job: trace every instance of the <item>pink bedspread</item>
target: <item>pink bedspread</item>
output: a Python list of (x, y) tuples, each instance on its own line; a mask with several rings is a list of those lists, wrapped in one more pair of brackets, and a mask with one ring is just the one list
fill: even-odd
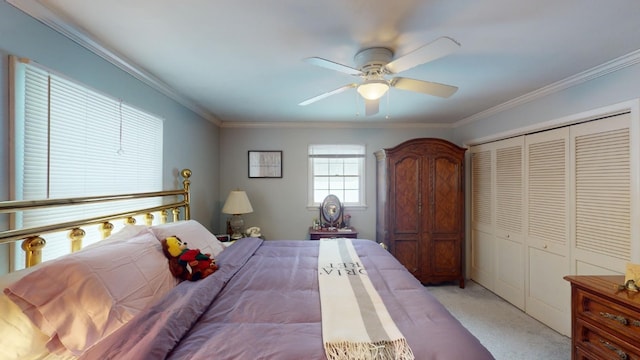
[[(82, 359), (275, 359), (279, 360), (326, 359), (322, 343), (320, 305), (317, 276), (318, 243), (314, 241), (264, 241), (253, 238), (246, 238), (238, 241), (219, 255), (220, 270), (202, 281), (181, 283), (162, 300), (83, 354)], [(439, 359), (493, 359), (489, 352), (400, 264), (388, 253), (374, 242), (367, 240), (354, 240), (354, 245), (363, 264), (396, 324), (404, 335), (418, 360)]]

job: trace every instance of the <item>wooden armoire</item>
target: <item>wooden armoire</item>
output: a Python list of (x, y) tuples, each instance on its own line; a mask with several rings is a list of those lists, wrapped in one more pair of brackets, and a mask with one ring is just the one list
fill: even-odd
[(392, 148), (379, 150), (375, 153), (377, 160), (377, 216), (376, 237), (377, 242), (385, 244), (391, 253), (423, 284), (458, 281), (460, 287), (464, 288), (464, 237), (465, 233), (464, 198), (464, 155), (467, 150), (445, 140), (432, 138), (419, 138), (406, 141)]

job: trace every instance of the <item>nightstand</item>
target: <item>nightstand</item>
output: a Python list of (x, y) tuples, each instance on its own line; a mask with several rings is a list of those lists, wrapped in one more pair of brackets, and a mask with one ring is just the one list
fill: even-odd
[(352, 227), (341, 229), (334, 230), (322, 229), (315, 230), (310, 227), (309, 230), (309, 240), (318, 240), (322, 238), (358, 238), (358, 232)]

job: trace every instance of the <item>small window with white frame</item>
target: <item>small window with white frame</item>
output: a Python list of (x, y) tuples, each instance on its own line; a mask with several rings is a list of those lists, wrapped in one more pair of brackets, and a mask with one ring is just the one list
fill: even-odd
[(364, 179), (365, 169), (365, 145), (353, 144), (338, 145), (334, 144), (315, 144), (308, 147), (309, 168), (309, 206), (319, 206), (325, 197), (330, 194), (336, 195), (343, 205), (353, 207), (366, 206), (365, 199), (365, 183)]

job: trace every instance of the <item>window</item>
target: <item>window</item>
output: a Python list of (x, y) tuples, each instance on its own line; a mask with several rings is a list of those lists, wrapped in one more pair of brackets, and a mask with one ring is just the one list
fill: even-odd
[[(162, 119), (134, 108), (117, 99), (104, 95), (28, 61), (12, 58), (12, 79), (11, 93), (13, 105), (12, 120), (12, 129), (15, 141), (12, 148), (13, 198), (19, 200), (72, 197), (155, 191), (162, 190), (162, 155), (163, 123)], [(41, 226), (79, 218), (93, 217), (140, 207), (158, 205), (159, 199), (141, 199), (110, 206), (69, 206), (65, 212), (44, 209), (20, 214), (13, 220), (17, 227)], [(70, 241), (65, 234), (46, 234), (47, 244), (43, 252), (43, 261), (51, 259), (70, 252)], [(21, 250), (13, 248), (12, 271), (24, 267), (24, 256)], [(84, 246), (101, 238), (96, 227), (95, 232), (87, 230)]]
[(335, 194), (345, 206), (366, 206), (364, 196), (364, 179), (365, 145), (326, 145), (309, 145), (309, 206), (318, 206), (328, 194)]

